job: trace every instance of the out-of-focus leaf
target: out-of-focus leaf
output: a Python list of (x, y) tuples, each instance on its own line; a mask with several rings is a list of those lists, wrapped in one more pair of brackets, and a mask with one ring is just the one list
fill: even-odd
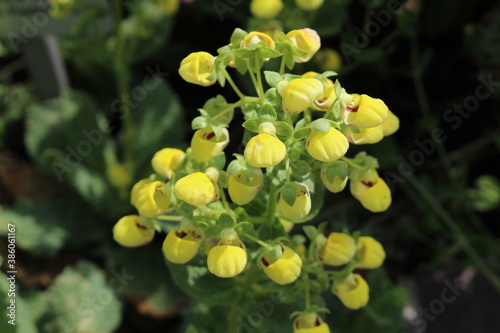
[(50, 308), (49, 314), (53, 319), (46, 322), (43, 328), (42, 332), (87, 332), (104, 333), (113, 332), (120, 322), (121, 318), (121, 305), (115, 293), (115, 285), (111, 283), (111, 280), (107, 280), (103, 271), (94, 264), (86, 261), (81, 261), (74, 266), (68, 267), (56, 278), (54, 282), (46, 292), (49, 293), (47, 306)]

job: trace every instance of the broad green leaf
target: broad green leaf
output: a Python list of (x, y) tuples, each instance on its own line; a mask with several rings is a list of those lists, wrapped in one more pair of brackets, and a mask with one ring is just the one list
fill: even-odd
[(218, 225), (223, 228), (232, 228), (235, 224), (236, 223), (234, 219), (229, 215), (225, 213), (224, 213), (219, 216)]
[(136, 179), (143, 177), (151, 172), (151, 159), (156, 151), (166, 147), (178, 147), (182, 142), (185, 130), (182, 108), (177, 97), (170, 87), (161, 78), (156, 78), (156, 82), (155, 87), (148, 91), (146, 96), (141, 102), (137, 101), (137, 107), (132, 110), (132, 115), (136, 128), (137, 138), (134, 156), (137, 166)]
[(309, 136), (311, 132), (312, 131), (310, 127), (306, 127), (295, 131), (294, 135), (294, 139), (299, 140), (303, 139)]
[(283, 80), (283, 78), (279, 73), (272, 71), (264, 71), (265, 78), (267, 83), (272, 87), (276, 87), (277, 84)]
[(321, 118), (314, 121), (310, 124), (310, 128), (314, 131), (322, 132), (326, 132), (330, 131), (331, 125), (329, 120)]
[(259, 111), (259, 117), (264, 120), (271, 121), (272, 121), (276, 120), (277, 116), (275, 109), (269, 104), (264, 104)]
[(55, 279), (47, 291), (50, 294), (48, 306), (54, 319), (46, 324), (45, 328), (49, 331), (54, 332), (94, 332), (109, 333), (114, 332), (121, 320), (121, 304), (117, 297), (114, 284), (109, 284), (103, 271), (94, 264), (90, 262), (82, 260), (75, 265), (66, 267), (62, 273)]

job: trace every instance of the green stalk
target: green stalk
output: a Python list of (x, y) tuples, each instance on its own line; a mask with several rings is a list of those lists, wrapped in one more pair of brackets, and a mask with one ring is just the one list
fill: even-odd
[(436, 202), (429, 190), (414, 177), (413, 176), (408, 178), (410, 182), (415, 189), (431, 208), (435, 212), (451, 231), (454, 237), (474, 263), (476, 266), (484, 275), (489, 281), (496, 291), (500, 294), (500, 279), (490, 267), (484, 263), (482, 259), (470, 243), (466, 235), (450, 215), (439, 205)]
[(224, 75), (236, 94), (237, 94), (240, 99), (244, 99), (245, 97), (245, 96), (236, 85), (229, 74), (225, 68), (223, 70)]

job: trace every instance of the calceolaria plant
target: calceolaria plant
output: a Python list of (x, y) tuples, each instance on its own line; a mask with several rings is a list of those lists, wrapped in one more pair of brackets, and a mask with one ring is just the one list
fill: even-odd
[[(153, 230), (168, 230), (162, 249), (174, 276), (188, 264), (202, 262), (202, 266), (196, 266), (196, 278), (207, 276), (221, 280), (234, 279), (235, 283), (224, 286), (232, 289), (233, 310), (228, 313), (228, 332), (237, 331), (235, 324), (248, 308), (236, 300), (264, 298), (277, 291), (283, 303), (296, 304), (288, 325), (295, 332), (331, 332), (320, 316), (329, 310), (315, 303), (321, 293), (332, 292), (346, 308), (355, 309), (365, 307), (369, 300), (369, 286), (359, 269), (375, 269), (383, 264), (385, 253), (383, 246), (374, 238), (355, 232), (325, 232), (325, 224), (310, 223), (301, 229), (307, 237), (289, 234), (294, 225), (312, 221), (321, 209), (325, 190), (337, 193), (346, 190), (347, 184), (352, 195), (363, 207), (373, 212), (384, 212), (391, 205), (391, 191), (377, 172), (377, 160), (363, 152), (347, 158), (350, 145), (372, 144), (397, 131), (400, 122), (382, 100), (365, 94), (348, 93), (335, 78), (335, 72), (293, 74), (285, 72), (297, 63), (307, 62), (320, 48), (320, 38), (313, 29), (304, 29), (281, 33), (274, 39), (261, 32), (246, 32), (236, 28), (227, 46), (220, 47), (216, 56), (203, 52), (196, 52), (187, 56), (180, 65), (179, 73), (185, 81), (202, 86), (229, 84), (240, 99), (230, 103), (220, 95), (208, 100), (192, 123), (194, 132), (190, 148), (185, 151), (166, 147), (152, 156), (152, 167), (155, 172), (150, 178), (138, 181), (131, 191), (131, 203), (137, 208), (139, 215), (123, 217), (114, 228), (115, 241), (125, 246), (140, 246), (151, 240)], [(234, 112), (242, 112), (245, 121), (242, 125), (245, 130), (243, 154), (224, 152), (231, 138), (228, 129), (232, 124)], [(242, 93), (233, 80), (230, 71), (246, 75), (255, 87), (255, 95), (249, 96)], [(280, 66), (278, 71), (262, 70), (266, 62)], [(213, 294), (218, 299), (220, 293), (229, 291), (222, 290)], [(226, 161), (226, 156), (232, 156), (232, 161)], [(283, 288), (292, 285), (292, 291)], [(185, 291), (194, 297), (201, 296)]]

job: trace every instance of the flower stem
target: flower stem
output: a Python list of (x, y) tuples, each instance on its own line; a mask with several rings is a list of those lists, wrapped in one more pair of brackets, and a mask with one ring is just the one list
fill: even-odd
[(490, 267), (484, 263), (482, 259), (470, 243), (466, 235), (450, 215), (439, 205), (437, 203), (430, 191), (420, 182), (414, 177), (408, 177), (409, 180), (412, 185), (420, 195), (448, 227), (452, 232), (457, 241), (459, 242), (464, 250), (475, 264), (478, 269), (482, 272), (492, 285), (496, 291), (500, 294), (500, 279)]
[(265, 94), (264, 92), (263, 85), (262, 81), (261, 70), (257, 70), (257, 80), (259, 92), (259, 96), (263, 99)]
[(345, 157), (341, 157), (340, 159), (344, 161), (351, 166), (359, 170), (363, 169), (362, 168), (361, 166), (353, 161), (353, 159)]
[(258, 95), (261, 100), (263, 99), (263, 97), (260, 92), (259, 85), (256, 78), (255, 74), (252, 69), (248, 61), (246, 62), (249, 74), (251, 78), (253, 84)]
[(258, 244), (262, 246), (262, 247), (266, 247), (270, 246), (268, 244), (253, 236), (248, 234), (246, 234), (242, 235), (248, 238)]
[(277, 188), (276, 188), (271, 179), (270, 183), (269, 192), (269, 197), (268, 206), (267, 208), (266, 215), (269, 221), (273, 221), (274, 219), (276, 204), (277, 203), (276, 196)]
[(279, 71), (279, 74), (283, 76), (285, 71), (285, 65), (286, 65), (285, 61), (285, 57), (283, 54), (282, 58)]
[(225, 68), (223, 70), (224, 75), (236, 94), (237, 94), (240, 99), (244, 99), (245, 97), (245, 96), (236, 85), (229, 74)]

